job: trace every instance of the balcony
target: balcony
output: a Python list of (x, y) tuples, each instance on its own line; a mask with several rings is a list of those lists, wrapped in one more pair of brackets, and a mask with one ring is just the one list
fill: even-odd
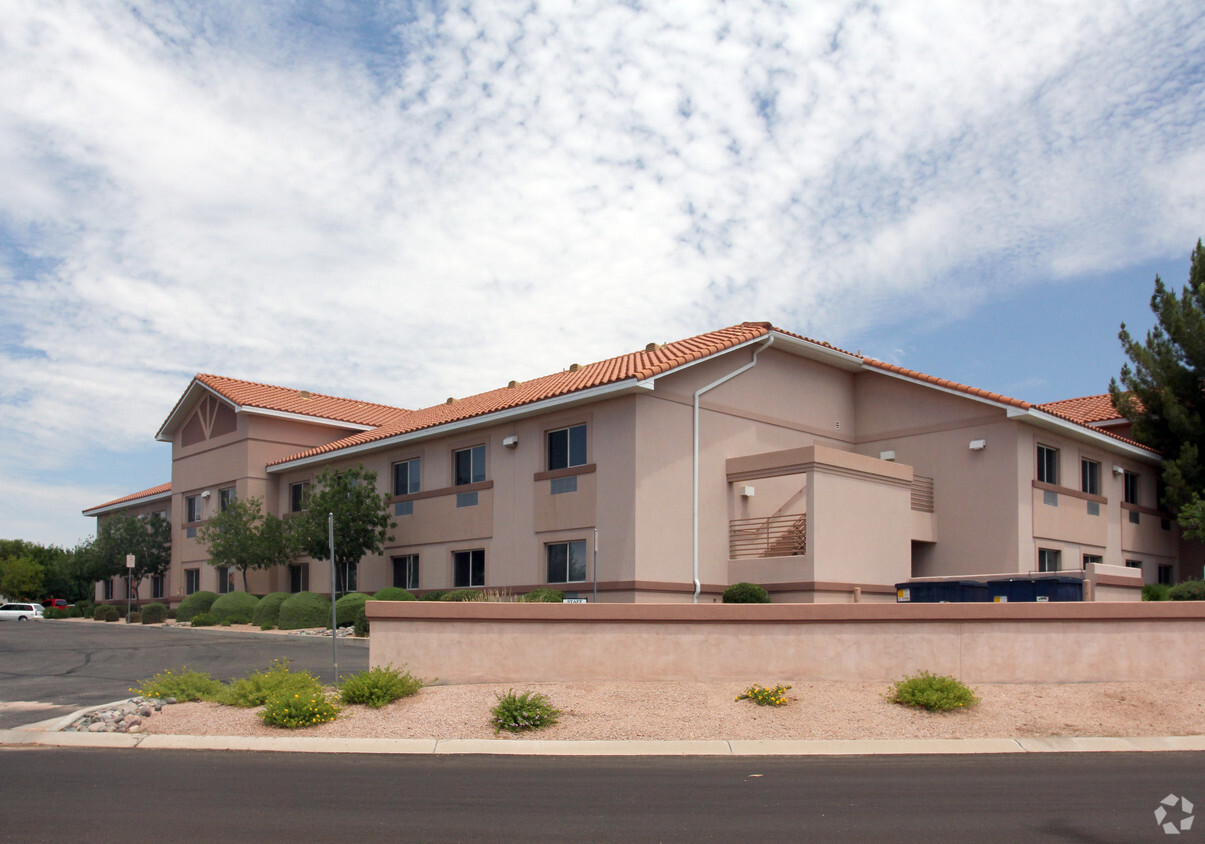
[(787, 514), (767, 517), (734, 519), (730, 521), (730, 559), (799, 556), (806, 553), (806, 514)]

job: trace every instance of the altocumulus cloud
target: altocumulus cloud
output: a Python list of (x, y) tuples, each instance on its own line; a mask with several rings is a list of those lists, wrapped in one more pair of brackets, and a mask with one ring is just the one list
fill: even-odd
[[(1184, 248), (1205, 218), (1205, 23), (1199, 2), (896, 3), (492, 2), (445, 5), (10, 1), (0, 11), (0, 331), (0, 475), (20, 479), (24, 502), (52, 497), (37, 472), (66, 468), (94, 449), (141, 449), (193, 372), (206, 370), (415, 407), (742, 319), (763, 319), (837, 342), (881, 321), (915, 319), (990, 300), (1004, 288), (1099, 270)], [(101, 472), (63, 493), (72, 509), (113, 494)]]

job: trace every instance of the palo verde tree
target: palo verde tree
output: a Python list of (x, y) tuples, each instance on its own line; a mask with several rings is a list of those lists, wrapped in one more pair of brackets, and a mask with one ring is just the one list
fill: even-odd
[(1164, 457), (1161, 505), (1176, 515), (1187, 531), (1192, 529), (1194, 510), (1197, 525), (1205, 508), (1200, 496), (1205, 490), (1205, 355), (1205, 250), (1200, 239), (1192, 253), (1188, 282), (1179, 293), (1166, 287), (1157, 275), (1150, 306), (1158, 321), (1142, 342), (1132, 336), (1123, 322), (1119, 337), (1130, 363), (1124, 364), (1119, 378), (1110, 383), (1110, 393), (1114, 406), (1122, 416), (1132, 422), (1132, 436), (1141, 443), (1159, 451)]
[[(158, 514), (113, 516), (99, 523), (96, 537), (77, 546), (75, 553), (94, 581), (128, 574), (134, 595), (145, 577), (164, 575), (169, 568), (171, 557), (171, 531), (169, 521)], [(135, 565), (133, 569), (127, 569), (125, 561), (128, 554), (134, 554)]]
[(361, 466), (337, 473), (329, 468), (319, 473), (303, 502), (304, 511), (292, 518), (301, 551), (315, 560), (329, 559), (328, 514), (334, 515), (334, 536), (337, 582), (333, 591), (338, 596), (349, 591), (350, 574), (366, 553), (381, 554), (386, 541), (393, 540), (387, 532), (395, 526), (389, 515), (390, 495), (376, 491), (376, 473)]
[(216, 567), (227, 566), (241, 570), (244, 591), (248, 591), (247, 572), (287, 564), (296, 554), (296, 546), (288, 522), (273, 514), (264, 512), (261, 498), (254, 498), (231, 500), (222, 511), (199, 529), (197, 537), (208, 545), (209, 564)]

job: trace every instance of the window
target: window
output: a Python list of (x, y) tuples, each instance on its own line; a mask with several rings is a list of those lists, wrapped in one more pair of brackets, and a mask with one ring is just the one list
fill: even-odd
[(1127, 559), (1125, 562), (1126, 567), (1131, 568), (1142, 569), (1143, 566), (1142, 561), (1138, 560), (1131, 559)]
[(415, 458), (393, 464), (393, 495), (403, 495), (417, 493), (421, 488), (421, 458)]
[(219, 489), (219, 512), (225, 512), (229, 506), (233, 503), (236, 498), (236, 491), (234, 487)]
[(185, 593), (190, 595), (200, 590), (200, 573), (199, 569), (194, 568), (190, 569), (185, 569)]
[(546, 545), (547, 570), (547, 582), (554, 583), (580, 582), (586, 580), (586, 543), (583, 539), (566, 542), (554, 543)]
[(454, 451), (454, 477), (453, 484), (457, 486), (485, 481), (485, 445), (479, 445), (470, 448)]
[(232, 577), (229, 566), (219, 566), (216, 567), (218, 579), (218, 594), (228, 594), (231, 590), (231, 583)]
[(419, 576), (419, 555), (407, 555), (392, 557), (393, 573), (393, 586), (410, 590), (419, 588), (420, 583)]
[(1038, 572), (1058, 572), (1061, 568), (1061, 552), (1058, 550), (1040, 548), (1038, 551)]
[(290, 593), (296, 593), (309, 590), (309, 564), (307, 563), (289, 565), (290, 585)]
[(1139, 505), (1139, 475), (1125, 470), (1124, 477), (1124, 499), (1127, 504)]
[(305, 499), (310, 487), (310, 483), (306, 481), (290, 484), (289, 491), (289, 512), (292, 513), (302, 512), (305, 506)]
[(358, 563), (336, 563), (337, 591), (341, 595), (356, 591), (358, 586)]
[(103, 583), (103, 590), (102, 592), (104, 600), (111, 600), (113, 596), (113, 585), (112, 580), (105, 580)]
[(124, 578), (125, 586), (125, 591), (127, 599), (132, 599), (137, 597), (134, 592), (134, 585), (131, 577), (128, 576)]
[(1054, 485), (1058, 485), (1058, 450), (1044, 445), (1037, 445), (1037, 481)]
[(479, 502), (478, 493), (476, 491), (467, 493), (458, 493), (456, 496), (456, 507), (460, 508), (477, 506)]
[(1102, 564), (1103, 560), (1102, 555), (1088, 554), (1084, 554), (1082, 560), (1085, 570), (1089, 564)]
[(585, 424), (548, 432), (547, 437), (547, 469), (552, 470), (586, 465), (586, 426)]
[(484, 586), (484, 549), (478, 549), (467, 551), (453, 552), (454, 574), (454, 587), (458, 588)]
[(201, 521), (201, 497), (197, 495), (186, 497), (186, 523), (195, 523)]
[(1158, 565), (1157, 575), (1158, 583), (1162, 585), (1173, 585), (1173, 565)]
[(164, 577), (161, 575), (154, 575), (152, 578), (152, 598), (157, 599), (162, 599), (164, 596)]
[(1100, 495), (1101, 486), (1100, 481), (1101, 464), (1096, 461), (1081, 459), (1081, 488), (1082, 492), (1094, 495)]

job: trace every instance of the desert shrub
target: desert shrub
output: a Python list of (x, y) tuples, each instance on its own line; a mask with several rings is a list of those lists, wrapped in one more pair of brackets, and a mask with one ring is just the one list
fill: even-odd
[(256, 606), (252, 615), (251, 623), (268, 630), (278, 624), (280, 608), (283, 602), (289, 598), (291, 593), (285, 592), (273, 592), (263, 597)]
[(118, 603), (112, 605), (117, 612), (119, 617), (124, 619), (126, 617), (128, 610), (126, 604), (122, 603)]
[(130, 612), (126, 620), (128, 624), (141, 624), (142, 615), (140, 611), (135, 610)]
[(283, 630), (317, 627), (329, 627), (331, 618), (331, 605), (328, 598), (311, 592), (299, 592), (292, 595), (281, 604), (278, 616), (278, 627)]
[(71, 618), (78, 618), (85, 617), (84, 614), (79, 607), (73, 606), (66, 608), (66, 617)]
[(165, 622), (168, 616), (168, 608), (162, 603), (153, 602), (144, 607), (141, 614), (141, 623), (146, 624), (159, 624)]
[(93, 613), (94, 620), (113, 622), (117, 621), (119, 617), (117, 610), (114, 606), (105, 604), (96, 606)]
[(413, 594), (405, 589), (397, 587), (387, 587), (372, 595), (371, 600), (396, 601), (412, 601), (417, 600)]
[(518, 600), (522, 602), (539, 602), (556, 603), (563, 602), (565, 597), (565, 593), (555, 589), (542, 587), (533, 590), (520, 597)]
[(244, 592), (231, 592), (219, 597), (212, 605), (209, 611), (220, 624), (247, 624), (251, 623), (254, 611), (260, 600), (257, 596)]
[(353, 622), (353, 627), (354, 635), (359, 638), (364, 638), (370, 635), (370, 625), (366, 613), (366, 607), (361, 607), (357, 612)]
[(785, 685), (779, 684), (771, 688), (762, 686), (758, 684), (754, 684), (736, 697), (735, 701), (751, 700), (760, 705), (785, 706), (788, 702), (785, 692), (793, 687), (789, 684)]
[(417, 597), (419, 601), (438, 601), (442, 600), (443, 596), (447, 594), (448, 590), (433, 590)]
[(1205, 581), (1199, 580), (1182, 582), (1170, 588), (1168, 592), (1168, 599), (1175, 601), (1198, 601), (1205, 600)]
[(178, 616), (178, 609), (175, 607), (169, 607), (168, 614), (168, 619), (176, 620)]
[(394, 668), (391, 664), (386, 666), (377, 666), (344, 679), (339, 688), (340, 699), (345, 704), (361, 704), (376, 708), (382, 707), (394, 701), (417, 693), (424, 685), (422, 680), (414, 677), (407, 671)]
[(723, 592), (722, 603), (770, 603), (770, 596), (766, 589), (756, 584), (745, 582), (740, 582), (731, 585)]
[(1171, 587), (1163, 584), (1145, 584), (1142, 588), (1142, 601), (1164, 601), (1169, 600), (1169, 594)]
[(365, 603), (370, 597), (367, 593), (349, 593), (339, 598), (335, 604), (336, 626), (341, 627), (352, 626), (357, 611), (364, 608)]
[(178, 701), (218, 700), (224, 692), (223, 684), (207, 673), (192, 671), (183, 668), (177, 671), (166, 670), (155, 675), (130, 691), (142, 696), (161, 699), (174, 698)]
[(497, 733), (503, 730), (514, 732), (538, 729), (556, 724), (561, 711), (553, 707), (549, 699), (541, 693), (528, 691), (517, 695), (512, 688), (504, 695), (495, 693), (499, 702), (493, 707), (491, 721)]
[(194, 627), (203, 627), (214, 626), (218, 624), (217, 619), (211, 614), (207, 612), (202, 612), (193, 616), (190, 624)]
[(208, 612), (219, 596), (213, 591), (198, 591), (184, 598), (177, 608), (176, 618), (181, 622), (192, 621), (194, 616), (199, 613)]
[(340, 709), (320, 690), (305, 694), (300, 692), (288, 693), (271, 697), (267, 700), (264, 708), (259, 714), (266, 724), (291, 729), (311, 726), (335, 720)]
[(242, 678), (232, 681), (221, 696), (220, 702), (229, 705), (244, 707), (264, 706), (271, 697), (283, 695), (291, 696), (295, 695), (312, 696), (322, 693), (322, 686), (316, 677), (308, 671), (292, 671), (288, 659), (278, 659), (265, 671), (253, 672)]
[(67, 618), (65, 610), (51, 607), (43, 609), (43, 618), (47, 620), (51, 620)]
[(445, 592), (439, 599), (440, 601), (451, 602), (464, 602), (485, 601), (488, 597), (481, 589), (462, 588)]
[(978, 702), (973, 690), (952, 676), (942, 676), (933, 674), (927, 671), (922, 672), (896, 681), (887, 697), (892, 702), (933, 711), (945, 711), (972, 706)]
[(77, 603), (75, 608), (79, 611), (79, 617), (92, 618), (96, 604), (95, 601), (88, 599)]

